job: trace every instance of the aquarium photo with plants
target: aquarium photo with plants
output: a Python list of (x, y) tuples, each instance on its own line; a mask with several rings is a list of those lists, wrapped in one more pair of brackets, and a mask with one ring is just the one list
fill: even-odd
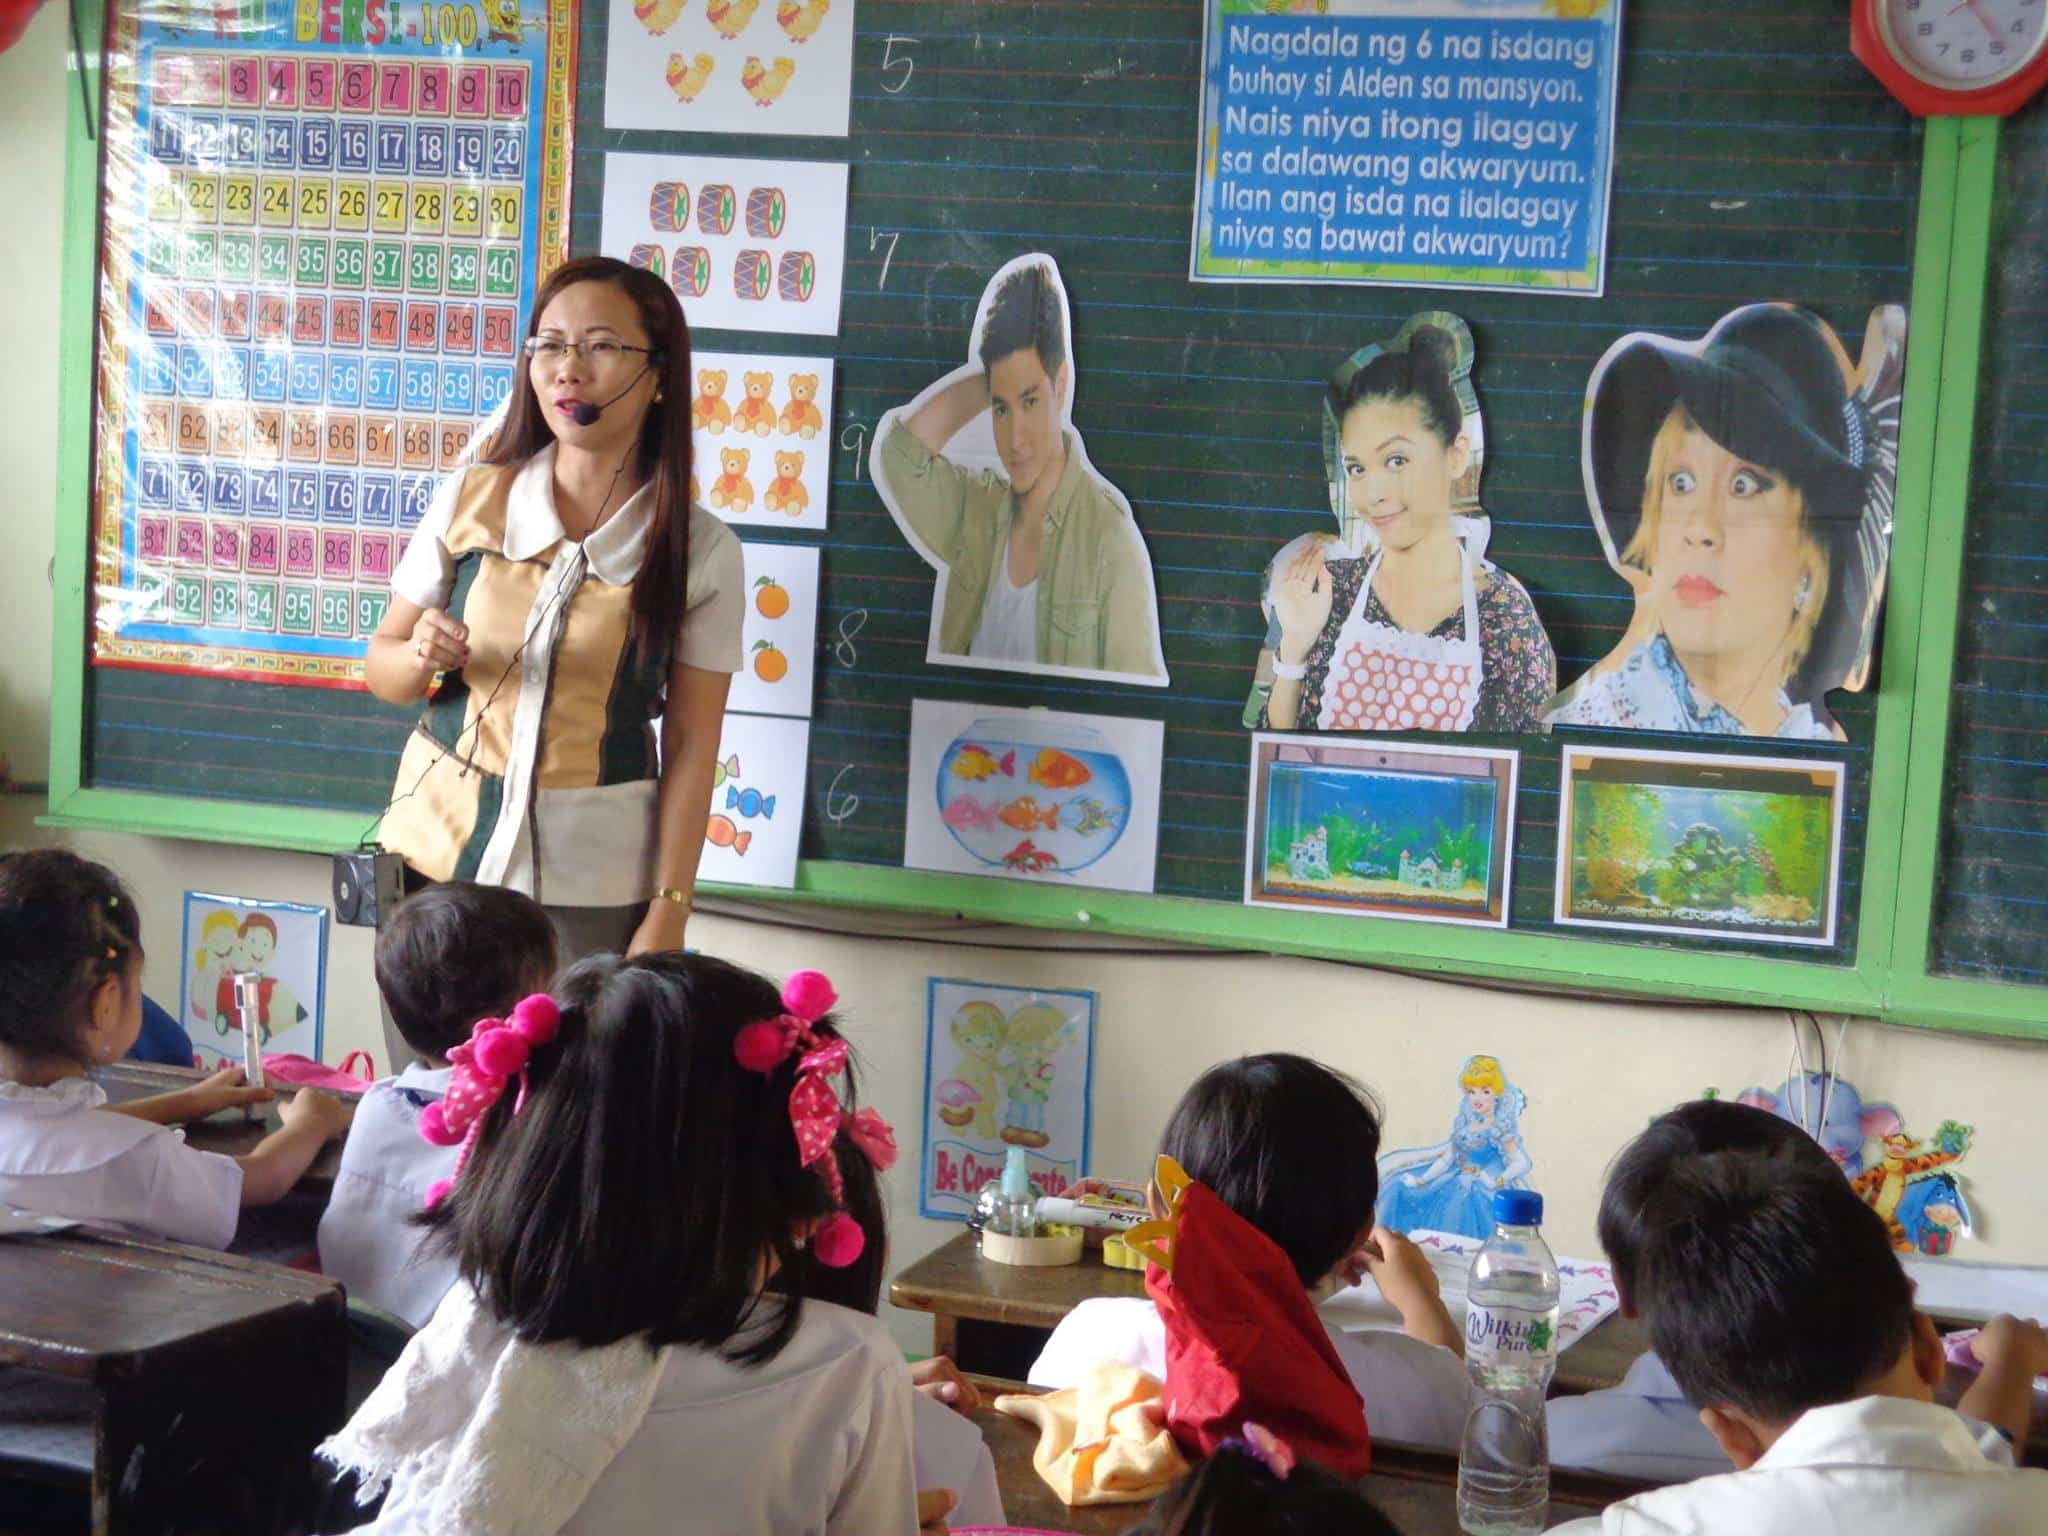
[(1568, 748), (1564, 754), (1555, 917), (1561, 923), (1806, 945), (1831, 945), (1835, 939), (1843, 768), (1832, 762)]
[(1325, 738), (1262, 734), (1255, 736), (1245, 898), (1248, 903), (1423, 920), (1506, 926), (1517, 753), (1502, 751), (1334, 743)]

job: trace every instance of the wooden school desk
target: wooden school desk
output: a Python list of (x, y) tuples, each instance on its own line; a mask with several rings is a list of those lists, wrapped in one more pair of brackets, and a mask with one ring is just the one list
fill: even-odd
[(37, 1453), (0, 1455), (7, 1475), (75, 1485), (89, 1472), (93, 1531), (100, 1536), (194, 1528), (260, 1532), (276, 1528), (289, 1501), (297, 1495), (315, 1444), (343, 1421), (347, 1340), (343, 1294), (337, 1283), (228, 1255), (83, 1228), (51, 1236), (0, 1241), (0, 1364), (89, 1392), (93, 1424), (55, 1432)]
[[(1121, 1533), (1147, 1516), (1149, 1504), (1066, 1507), (1031, 1466), (1038, 1431), (1024, 1421), (995, 1411), (992, 1404), (999, 1393), (1035, 1390), (1009, 1382), (976, 1377), (984, 1405), (972, 1416), (990, 1448), (1007, 1519), (1014, 1525), (1058, 1532)], [(1455, 1504), (1456, 1456), (1377, 1439), (1373, 1443), (1373, 1472), (1360, 1484), (1367, 1497), (1409, 1536), (1459, 1536)], [(1645, 1485), (1553, 1469), (1549, 1525), (1600, 1514), (1607, 1504), (1640, 1490)]]
[[(893, 1278), (889, 1296), (896, 1306), (933, 1314), (934, 1352), (950, 1356), (965, 1370), (1024, 1377), (1051, 1329), (1080, 1302), (1095, 1297), (1145, 1297), (1142, 1272), (1109, 1268), (1101, 1263), (1098, 1250), (1088, 1249), (1079, 1264), (1045, 1268), (1026, 1268), (983, 1261), (972, 1232), (965, 1230)], [(1614, 1315), (1573, 1344), (1561, 1355), (1554, 1390), (1575, 1393), (1617, 1385), (1634, 1359), (1648, 1348), (1639, 1323)]]

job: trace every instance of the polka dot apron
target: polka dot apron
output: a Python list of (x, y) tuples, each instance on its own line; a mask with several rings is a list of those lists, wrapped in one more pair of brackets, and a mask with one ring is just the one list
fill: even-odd
[(1317, 727), (1324, 731), (1468, 730), (1473, 719), (1483, 675), (1473, 554), (1462, 540), (1460, 546), (1463, 631), (1459, 639), (1441, 639), (1366, 620), (1373, 580), (1385, 552), (1374, 555), (1354, 605), (1337, 636), (1321, 698)]

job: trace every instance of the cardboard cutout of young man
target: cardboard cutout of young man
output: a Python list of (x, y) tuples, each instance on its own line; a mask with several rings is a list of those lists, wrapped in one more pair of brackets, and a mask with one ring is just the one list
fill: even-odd
[(1860, 690), (1867, 681), (1889, 554), (1906, 331), (1905, 310), (1888, 305), (1871, 313), (1857, 363), (1825, 320), (1789, 304), (1756, 304), (1730, 312), (1697, 342), (1637, 333), (1618, 340), (1593, 371), (1584, 419), (1582, 465), (1588, 501), (1610, 565), (1635, 591), (1636, 615), (1618, 645), (1546, 707), (1545, 724), (1815, 740), (1844, 740), (1825, 703), (1830, 689)]
[(1491, 523), (1478, 503), (1484, 440), (1479, 403), (1470, 381), (1475, 347), (1467, 324), (1455, 314), (1433, 310), (1411, 316), (1393, 338), (1357, 350), (1333, 375), (1323, 401), (1323, 442), (1331, 506), (1340, 533), (1306, 533), (1283, 548), (1267, 568), (1262, 598), (1269, 626), (1243, 719), (1249, 727), (1304, 731), (1531, 732), (1557, 684), (1553, 650), (1529, 594), (1519, 581), (1485, 557)]
[(927, 656), (933, 663), (1156, 686), (1166, 685), (1151, 562), (1124, 495), (1096, 472), (1070, 419), (1074, 387), (1069, 304), (1056, 265), (1048, 255), (1032, 254), (1007, 262), (983, 292), (971, 334), (970, 361), (882, 418), (870, 456), (871, 478), (907, 540), (937, 572)]

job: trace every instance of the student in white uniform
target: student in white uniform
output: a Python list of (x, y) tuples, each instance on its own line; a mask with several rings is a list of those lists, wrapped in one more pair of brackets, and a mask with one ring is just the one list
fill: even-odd
[[(1635, 1287), (1657, 1351), (1736, 1470), (1636, 1496), (1562, 1529), (1586, 1536), (1664, 1536), (1668, 1533), (1742, 1532), (1746, 1536), (1817, 1536), (1895, 1530), (1930, 1536), (1985, 1532), (2014, 1536), (2048, 1531), (2048, 1471), (2012, 1468), (2010, 1437), (2026, 1433), (2033, 1376), (2048, 1366), (2048, 1339), (2037, 1326), (2003, 1317), (1986, 1329), (1985, 1372), (1953, 1411), (1933, 1401), (1946, 1368), (1941, 1341), (1913, 1298), (1882, 1221), (1850, 1190), (1838, 1171), (1798, 1168), (1738, 1151), (1702, 1155), (1674, 1167), (1644, 1208)], [(1974, 1429), (1965, 1412), (1997, 1427)]]
[(419, 1328), (430, 1318), (456, 1276), (453, 1254), (421, 1252), (426, 1232), (411, 1219), (423, 1210), (432, 1185), (453, 1175), (459, 1148), (432, 1144), (419, 1134), (420, 1115), (449, 1090), (449, 1051), (467, 1040), (478, 1020), (505, 1015), (522, 996), (547, 989), (556, 967), (556, 934), (545, 910), (530, 897), (504, 887), (454, 882), (429, 887), (406, 900), (378, 935), (374, 961), (378, 985), (389, 1017), (416, 1058), (404, 1070), (375, 1084), (362, 1098), (318, 1232), (323, 1272), (345, 1283), (351, 1299), (368, 1302)]
[(246, 1156), (233, 1158), (188, 1148), (173, 1124), (272, 1097), (245, 1085), (240, 1068), (219, 1073), (189, 1089), (109, 1108), (106, 1093), (87, 1073), (121, 1058), (141, 1031), (143, 951), (135, 902), (110, 869), (62, 850), (46, 849), (0, 855), (0, 1205), (212, 1248), (228, 1247), (242, 1207), (275, 1203), (288, 1193), (328, 1139), (346, 1131), (351, 1110), (330, 1096), (304, 1091), (282, 1107), (283, 1125)]
[[(1305, 1289), (1314, 1292), (1335, 1278), (1352, 1284), (1368, 1273), (1403, 1318), (1404, 1330), (1331, 1331), (1333, 1345), (1362, 1397), (1371, 1435), (1455, 1450), (1461, 1441), (1469, 1390), (1460, 1332), (1439, 1297), (1433, 1270), (1407, 1238), (1373, 1225), (1380, 1132), (1376, 1108), (1358, 1083), (1300, 1055), (1270, 1054), (1221, 1063), (1196, 1080), (1175, 1109), (1159, 1149), (1286, 1253)], [(1096, 1298), (1081, 1303), (1056, 1327), (1029, 1374), (1030, 1383), (1056, 1389), (1075, 1385), (1096, 1365), (1105, 1361), (1132, 1365), (1165, 1380), (1166, 1328), (1149, 1298)]]
[[(1707, 1153), (1751, 1155), (1773, 1165), (1840, 1176), (1835, 1164), (1816, 1141), (1792, 1123), (1760, 1109), (1725, 1100), (1700, 1100), (1681, 1105), (1656, 1119), (1617, 1156), (1610, 1168), (1598, 1215), (1598, 1236), (1611, 1264), (1624, 1316), (1640, 1317), (1637, 1278), (1645, 1210), (1673, 1168)], [(1556, 1465), (1657, 1482), (1676, 1482), (1732, 1470), (1731, 1464), (1661, 1360), (1651, 1351), (1635, 1361), (1618, 1387), (1553, 1400), (1548, 1405), (1551, 1462)]]
[(839, 1092), (847, 1066), (824, 977), (801, 971), (781, 991), (749, 971), (699, 954), (589, 957), (560, 978), (553, 998), (527, 998), (459, 1064), (432, 1126), (466, 1138), (469, 1159), (428, 1220), (456, 1256), (461, 1280), (324, 1455), (385, 1500), (370, 1529), (382, 1532), (519, 1531), (528, 1536), (639, 1532), (773, 1532), (780, 1536), (908, 1536), (918, 1525), (911, 1447), (912, 1386), (901, 1357), (873, 1316), (810, 1298), (817, 1269), (858, 1260), (865, 1236), (841, 1208), (842, 1158), (892, 1159), (894, 1135), (871, 1109), (852, 1113)]

